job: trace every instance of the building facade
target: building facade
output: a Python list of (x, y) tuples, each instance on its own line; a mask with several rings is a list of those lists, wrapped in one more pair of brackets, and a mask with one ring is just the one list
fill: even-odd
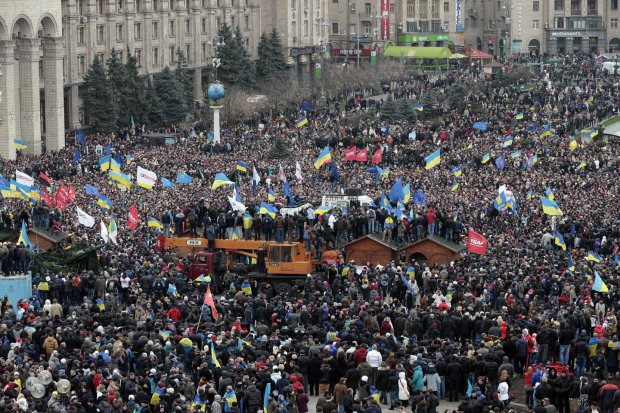
[(357, 49), (362, 49), (362, 56), (366, 56), (365, 49), (382, 49), (387, 42), (402, 46), (453, 46), (457, 48), (465, 46), (474, 46), (481, 32), (481, 26), (476, 24), (476, 18), (468, 18), (467, 9), (472, 9), (473, 0), (333, 0), (329, 3), (330, 39), (332, 48), (343, 50), (348, 54)]
[(288, 64), (301, 70), (310, 71), (311, 64), (318, 62), (328, 40), (328, 26), (327, 22), (328, 12), (328, 2), (333, 0), (261, 0), (261, 25), (266, 29), (262, 31), (270, 31), (274, 28), (280, 34)]
[(43, 149), (54, 150), (64, 147), (65, 130), (72, 130), (88, 123), (87, 113), (84, 109), (80, 86), (95, 56), (107, 60), (114, 48), (125, 62), (127, 49), (137, 58), (140, 75), (153, 75), (167, 66), (175, 68), (177, 47), (183, 51), (194, 76), (194, 85), (197, 99), (201, 98), (218, 42), (217, 33), (223, 22), (234, 28), (240, 26), (248, 52), (255, 57), (261, 28), (260, 0), (11, 0), (0, 2), (0, 62), (3, 74), (0, 78), (0, 90), (3, 94), (0, 103), (0, 157), (15, 158), (14, 138), (28, 142), (27, 153), (39, 154)]
[(33, 1), (16, 0), (0, 2), (0, 63), (1, 67), (0, 84), (1, 97), (0, 104), (0, 157), (14, 159), (16, 154), (15, 139), (24, 140), (28, 145), (27, 152), (38, 155), (42, 150), (42, 134), (45, 133), (45, 147), (50, 150), (61, 149), (64, 145), (63, 58), (64, 52), (62, 35), (62, 16), (60, 0), (43, 0)]
[(501, 53), (522, 54), (559, 54), (577, 52), (593, 52), (598, 53), (620, 47), (620, 32), (617, 27), (620, 16), (617, 0), (496, 0), (483, 2), (484, 28), (482, 43), (484, 51), (497, 54), (497, 48)]

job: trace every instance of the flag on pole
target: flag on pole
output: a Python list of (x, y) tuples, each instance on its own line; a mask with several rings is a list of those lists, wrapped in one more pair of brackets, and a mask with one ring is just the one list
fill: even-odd
[(22, 225), (19, 238), (18, 240), (18, 244), (22, 243), (29, 248), (30, 251), (34, 250), (28, 236), (26, 223), (23, 219), (22, 221)]
[(592, 288), (593, 291), (600, 292), (608, 292), (609, 290), (608, 288), (598, 273), (598, 272), (595, 271), (595, 279)]
[(296, 178), (300, 181), (303, 181), (303, 178), (300, 164), (298, 163), (300, 162), (296, 162), (296, 166), (295, 173)]
[(470, 228), (468, 235), (467, 246), (469, 252), (482, 255), (485, 255), (488, 243), (488, 242), (484, 236), (474, 231)]
[(441, 148), (439, 148), (425, 158), (426, 166), (425, 164), (425, 169), (429, 170), (439, 164), (441, 160)]
[(212, 340), (211, 342), (211, 360), (215, 367), (220, 368), (221, 368), (221, 366), (217, 358), (217, 357), (214, 344)]
[(118, 229), (115, 221), (112, 214), (108, 227), (108, 231), (109, 237), (112, 242), (117, 245), (117, 239)]
[(22, 150), (28, 148), (28, 143), (25, 141), (16, 138), (14, 139), (15, 147), (18, 150)]
[(30, 176), (29, 175), (18, 170), (16, 170), (16, 182), (27, 186), (30, 187), (35, 184), (34, 183), (34, 179)]
[(157, 228), (163, 229), (163, 225), (160, 221), (153, 217), (149, 217), (147, 221), (147, 225), (148, 227)]
[(271, 384), (272, 383), (268, 382), (265, 387), (265, 389), (263, 397), (263, 413), (269, 413), (269, 399), (271, 391)]
[(316, 169), (320, 169), (321, 166), (332, 161), (331, 153), (330, 152), (329, 147), (325, 147), (320, 153), (314, 163), (315, 170)]
[(101, 231), (100, 229), (101, 236), (105, 243), (108, 243), (110, 240), (108, 230), (106, 226), (103, 221), (102, 219), (100, 223)]
[(138, 166), (137, 169), (137, 176), (136, 181), (137, 185), (143, 188), (148, 189), (153, 189), (157, 182), (157, 173), (150, 171)]
[(131, 230), (135, 231), (138, 225), (139, 219), (139, 214), (137, 209), (135, 205), (131, 205), (130, 210), (128, 217), (128, 221), (127, 224), (130, 229), (131, 227)]
[(166, 178), (163, 178), (161, 179), (163, 187), (166, 188), (174, 187), (175, 185), (174, 183)]
[(212, 315), (214, 320), (217, 321), (218, 319), (218, 314), (214, 301), (210, 288), (210, 285), (209, 285), (205, 294), (204, 303), (204, 305), (208, 305), (211, 309)]
[(556, 229), (555, 233), (554, 244), (560, 246), (565, 252), (567, 247), (561, 234)]
[(259, 184), (261, 180), (259, 175), (255, 167), (253, 167), (253, 175), (252, 179), (253, 193), (256, 194), (258, 184)]
[(281, 163), (279, 165), (279, 178), (282, 182), (286, 182), (287, 180), (286, 176), (283, 170)]
[(89, 228), (92, 228), (95, 224), (95, 218), (91, 216), (84, 211), (78, 207), (76, 207), (76, 210), (78, 218), (78, 222), (83, 225)]

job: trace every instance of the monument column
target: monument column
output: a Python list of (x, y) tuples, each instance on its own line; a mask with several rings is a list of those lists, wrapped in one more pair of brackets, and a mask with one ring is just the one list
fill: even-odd
[(64, 51), (62, 38), (54, 37), (43, 38), (43, 70), (45, 101), (45, 113), (46, 151), (52, 151), (62, 149), (65, 143), (64, 128), (64, 96), (63, 61)]
[(0, 157), (6, 159), (16, 159), (16, 150), (14, 140), (16, 136), (15, 111), (15, 97), (18, 92), (15, 87), (16, 83), (15, 74), (14, 41), (0, 41), (0, 135)]
[(41, 142), (40, 105), (40, 85), (39, 72), (40, 50), (40, 39), (35, 39), (21, 38), (16, 41), (17, 45), (17, 54), (19, 62), (20, 128), (21, 139), (28, 143), (27, 153), (37, 155), (42, 153)]

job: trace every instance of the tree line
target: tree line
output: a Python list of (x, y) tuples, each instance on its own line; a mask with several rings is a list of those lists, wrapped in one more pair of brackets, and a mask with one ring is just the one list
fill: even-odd
[[(176, 67), (174, 71), (167, 66), (160, 72), (149, 76), (139, 76), (137, 58), (127, 48), (124, 64), (119, 52), (113, 49), (109, 58), (105, 61), (96, 55), (84, 79), (84, 103), (89, 116), (89, 122), (94, 132), (108, 133), (121, 128), (130, 128), (132, 120), (137, 125), (145, 124), (154, 127), (179, 123), (194, 111), (195, 97), (192, 70), (188, 68), (187, 59), (182, 50), (177, 48), (176, 53)], [(275, 29), (270, 34), (262, 33), (258, 46), (258, 59), (253, 61), (244, 43), (244, 39), (239, 26), (234, 31), (226, 24), (222, 24), (218, 32), (221, 45), (216, 48), (216, 57), (220, 59), (220, 65), (217, 71), (217, 79), (227, 86), (247, 90), (256, 90), (258, 84), (265, 81), (279, 78), (287, 69), (281, 38)]]

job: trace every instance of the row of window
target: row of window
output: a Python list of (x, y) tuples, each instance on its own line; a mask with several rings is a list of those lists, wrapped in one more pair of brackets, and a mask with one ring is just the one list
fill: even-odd
[[(190, 0), (153, 0), (153, 11), (164, 10), (180, 10), (182, 9), (189, 10), (191, 2)], [(103, 14), (106, 12), (116, 12), (121, 13), (125, 11), (126, 0), (116, 0), (109, 7), (105, 7), (109, 0), (96, 0), (95, 11), (99, 14)], [(233, 7), (249, 5), (249, 0), (216, 0), (215, 7), (223, 7), (228, 6)], [(79, 15), (84, 15), (89, 12), (87, 8), (89, 0), (78, 0), (77, 6)], [(145, 0), (134, 0), (135, 10), (137, 12), (145, 11)], [(204, 9), (210, 6), (210, 0), (201, 0), (201, 7)]]
[[(407, 7), (406, 12), (407, 18), (416, 18), (416, 11), (419, 18), (426, 18), (428, 11), (428, 5), (427, 1), (407, 0)], [(431, 7), (431, 13), (434, 18), (439, 18), (440, 6), (440, 0), (432, 0)], [(450, 3), (444, 0), (443, 5), (443, 11), (446, 13), (450, 11)]]
[[(96, 38), (98, 44), (103, 44), (105, 40), (105, 25), (98, 25), (96, 29)], [(79, 45), (84, 45), (86, 40), (86, 30), (85, 26), (79, 26), (77, 30), (77, 40)], [(134, 25), (134, 40), (142, 40), (143, 36), (143, 24), (137, 21)], [(124, 42), (124, 25), (120, 23), (116, 25), (116, 42)], [(152, 38), (156, 39), (160, 37), (160, 26), (159, 21), (151, 21), (152, 31)], [(176, 37), (176, 20), (170, 20), (168, 23), (168, 37)], [(201, 20), (201, 34), (208, 34), (208, 30), (207, 17)], [(185, 35), (191, 35), (191, 20), (187, 18), (184, 22)], [(244, 31), (250, 30), (250, 24), (249, 15), (244, 16)], [(221, 20), (218, 16), (216, 19), (216, 28), (218, 32), (221, 25)], [(234, 27), (234, 15), (231, 19), (231, 23)], [(307, 27), (304, 28), (307, 32)]]
[[(154, 68), (164, 64), (161, 60), (160, 47), (154, 47), (151, 49), (152, 65)], [(77, 56), (77, 67), (79, 75), (85, 75), (87, 68), (86, 56), (83, 53)], [(201, 56), (200, 60), (204, 62), (211, 56), (209, 52), (209, 43), (203, 42), (201, 45)], [(168, 62), (173, 63), (177, 61), (177, 46), (172, 45), (168, 47)], [(133, 53), (139, 68), (143, 63), (142, 49), (135, 49)], [(191, 44), (186, 44), (184, 52), (188, 62), (193, 62)], [(118, 50), (117, 53), (121, 61), (124, 61), (124, 54), (122, 50)], [(104, 53), (98, 53), (97, 55), (100, 60), (104, 61)], [(246, 49), (249, 48), (249, 39), (244, 39)]]

